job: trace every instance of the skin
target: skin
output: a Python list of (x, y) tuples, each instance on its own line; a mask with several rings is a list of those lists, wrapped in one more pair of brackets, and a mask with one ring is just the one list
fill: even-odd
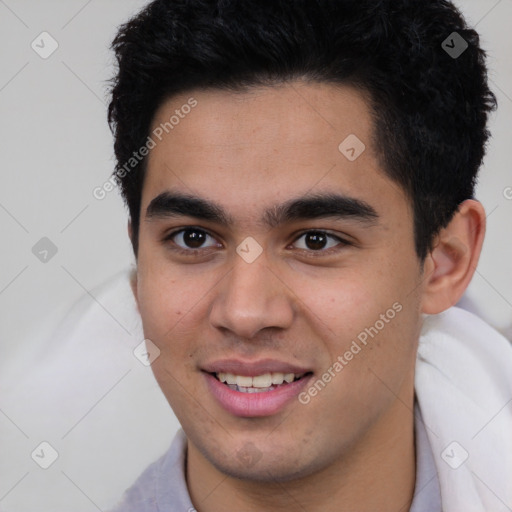
[[(166, 100), (156, 113), (152, 129), (164, 121), (192, 95), (199, 104), (150, 152), (142, 196), (137, 268), (132, 285), (143, 323), (144, 333), (162, 351), (151, 367), (158, 382), (188, 437), (186, 480), (195, 508), (201, 512), (232, 510), (389, 511), (409, 510), (415, 483), (414, 418), (414, 366), (423, 313), (436, 314), (456, 303), (466, 288), (476, 266), (485, 231), (485, 212), (478, 201), (465, 201), (449, 226), (440, 233), (422, 268), (414, 249), (412, 206), (402, 189), (385, 175), (372, 144), (373, 125), (365, 97), (356, 90), (340, 86), (299, 82), (241, 92), (195, 91)], [(261, 418), (241, 418), (228, 413), (212, 398), (201, 369), (205, 363), (228, 357), (250, 360), (272, 358), (310, 368), (317, 379), (347, 350), (360, 332), (373, 325), (396, 302), (403, 308), (306, 406), (295, 399), (279, 413)], [(348, 218), (301, 219), (271, 227), (259, 223), (265, 209), (305, 195), (334, 192), (366, 202), (379, 215), (372, 223)], [(151, 200), (166, 191), (181, 192), (217, 203), (235, 220), (230, 226), (188, 216), (145, 215)], [(367, 148), (353, 163), (338, 151), (338, 146), (349, 134), (356, 134)], [(254, 238), (264, 251), (253, 263), (246, 263), (235, 250), (248, 235)], [(177, 231), (193, 227), (207, 234), (202, 247), (195, 251)], [(306, 234), (314, 229), (350, 242), (327, 237), (325, 249), (314, 245)]]

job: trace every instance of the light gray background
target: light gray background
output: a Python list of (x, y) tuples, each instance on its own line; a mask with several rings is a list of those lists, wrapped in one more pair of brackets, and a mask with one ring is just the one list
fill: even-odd
[[(113, 57), (108, 48), (118, 26), (147, 3), (140, 0), (0, 0), (0, 34), (2, 62), (0, 68), (0, 130), (1, 152), (0, 223), (2, 237), (0, 256), (0, 367), (4, 382), (31, 378), (26, 369), (30, 361), (57, 348), (50, 335), (73, 304), (84, 294), (95, 294), (95, 287), (134, 263), (126, 232), (126, 211), (116, 190), (100, 201), (93, 197), (92, 190), (107, 180), (114, 167), (112, 139), (106, 120), (107, 81), (113, 74)], [(512, 0), (459, 0), (458, 4), (470, 22), (481, 34), (483, 47), (488, 51), (491, 85), (499, 101), (499, 111), (493, 115), (490, 127), (493, 134), (476, 193), (488, 212), (487, 236), (479, 266), (465, 299), (465, 306), (477, 312), (493, 326), (510, 337), (512, 333), (512, 198), (512, 193), (511, 150), (512, 106), (512, 37), (509, 24), (512, 19)], [(79, 486), (65, 482), (77, 498), (73, 511), (102, 509), (111, 503), (116, 492), (131, 480), (168, 441), (165, 435), (146, 458), (139, 458), (123, 476), (105, 475), (104, 484), (91, 483), (88, 494), (96, 496), (94, 505), (79, 488), (87, 487), (83, 477)], [(25, 470), (13, 471), (4, 461), (0, 487), (0, 507), (10, 511), (31, 509), (38, 500), (35, 484), (29, 486), (30, 476), (14, 489)], [(42, 59), (30, 45), (44, 30), (59, 43), (58, 49), (47, 59)], [(43, 237), (49, 237), (59, 251), (48, 263), (41, 263), (30, 250)], [(15, 430), (5, 412), (0, 407), (0, 427)], [(51, 510), (69, 510), (69, 500), (52, 506)], [(32, 433), (28, 446), (36, 446), (39, 437)], [(64, 493), (63, 488), (47, 487), (48, 493)], [(12, 452), (14, 460), (19, 454)]]

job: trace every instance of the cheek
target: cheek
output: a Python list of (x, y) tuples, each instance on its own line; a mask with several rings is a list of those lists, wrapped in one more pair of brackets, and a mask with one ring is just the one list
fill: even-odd
[(381, 277), (377, 278), (366, 270), (362, 271), (345, 269), (341, 270), (337, 269), (332, 272), (297, 278), (290, 275), (289, 283), (294, 282), (291, 287), (303, 305), (305, 314), (317, 319), (315, 323), (320, 323), (331, 330), (331, 334), (340, 334), (342, 339), (346, 339), (350, 335), (357, 334), (358, 329), (365, 327), (369, 322), (373, 323), (399, 298), (400, 292), (393, 282)]
[(414, 342), (419, 332), (419, 324), (420, 320), (417, 297), (411, 294), (416, 282), (414, 268), (404, 268), (399, 270), (392, 265), (383, 264), (341, 270), (337, 269), (337, 273), (310, 276), (306, 279), (295, 279), (293, 289), (303, 306), (303, 313), (321, 340), (325, 351), (321, 363), (328, 368), (341, 356), (349, 368), (343, 373), (348, 374), (357, 381), (362, 379), (361, 371), (364, 370), (368, 379), (372, 380), (367, 368), (374, 368), (393, 378), (393, 373), (398, 366), (400, 372), (406, 370), (414, 358)]
[(208, 315), (211, 299), (210, 293), (214, 291), (218, 277), (212, 273), (202, 273), (191, 267), (178, 271), (176, 267), (165, 261), (158, 262), (155, 258), (149, 263), (140, 258), (138, 281), (137, 285), (139, 309), (143, 324), (144, 336), (156, 344), (162, 353), (154, 370), (165, 363), (165, 368), (169, 371), (182, 373), (187, 366), (188, 361), (192, 361), (197, 350), (201, 348), (201, 342), (208, 320)]
[(137, 290), (138, 304), (143, 323), (145, 336), (150, 337), (161, 338), (173, 328), (186, 314), (193, 306), (198, 284), (197, 280), (183, 275), (160, 254), (158, 248), (152, 248), (141, 242), (137, 270)]
[[(157, 265), (153, 262), (146, 266), (139, 260), (138, 297), (145, 338), (149, 339), (160, 349), (160, 356), (152, 363), (151, 368), (159, 385), (174, 411), (181, 418), (181, 411), (195, 409), (197, 402), (188, 400), (190, 396), (197, 396), (198, 392), (196, 388), (198, 384), (195, 371), (195, 355), (201, 344), (201, 316), (206, 314), (205, 307), (206, 301), (201, 301), (210, 286), (195, 277), (179, 275), (169, 264)], [(201, 412), (193, 410), (193, 414)]]
[(145, 273), (139, 276), (138, 285), (138, 294), (139, 308), (142, 319), (144, 329), (144, 333), (146, 337), (158, 339), (163, 337), (165, 333), (171, 329), (180, 319), (186, 309), (186, 301), (181, 290), (176, 286), (176, 279), (170, 279), (161, 274)]

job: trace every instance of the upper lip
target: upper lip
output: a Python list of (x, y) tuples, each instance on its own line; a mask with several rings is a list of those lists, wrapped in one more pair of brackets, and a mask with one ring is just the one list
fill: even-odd
[(292, 373), (298, 375), (310, 372), (308, 368), (302, 367), (278, 360), (270, 359), (263, 359), (256, 361), (245, 361), (238, 359), (222, 359), (203, 365), (202, 370), (211, 373), (230, 373), (236, 375), (253, 377), (267, 373), (284, 373), (282, 374)]

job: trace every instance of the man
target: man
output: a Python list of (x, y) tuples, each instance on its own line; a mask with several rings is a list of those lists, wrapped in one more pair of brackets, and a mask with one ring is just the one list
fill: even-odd
[[(485, 233), (485, 211), (473, 197), (476, 175), (484, 154), (487, 115), (495, 106), (476, 32), (468, 28), (460, 14), (449, 1), (301, 0), (215, 0), (154, 1), (121, 29), (113, 44), (119, 65), (108, 116), (114, 131), (118, 179), (130, 213), (129, 233), (138, 264), (132, 285), (142, 320), (148, 353), (156, 379), (182, 427), (167, 454), (145, 471), (116, 510), (281, 511), (461, 511), (506, 510), (512, 507), (510, 437), (510, 413), (512, 349), (505, 341), (471, 315), (449, 310), (463, 294), (476, 268)], [(475, 425), (486, 426), (492, 424), (478, 439)]]

